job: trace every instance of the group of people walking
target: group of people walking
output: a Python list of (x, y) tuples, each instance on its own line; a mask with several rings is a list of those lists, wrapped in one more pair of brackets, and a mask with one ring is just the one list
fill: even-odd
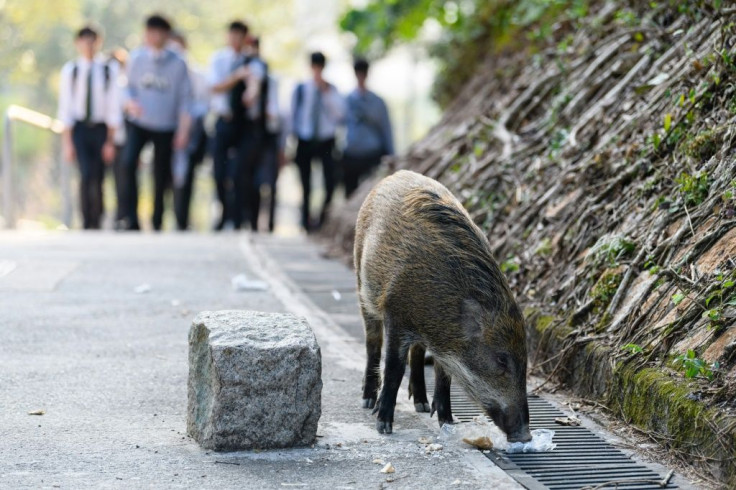
[[(295, 142), (294, 161), (299, 170), (303, 192), (301, 224), (308, 232), (320, 227), (328, 213), (337, 182), (342, 175), (348, 197), (357, 187), (359, 181), (379, 164), (382, 157), (395, 152), (386, 103), (365, 86), (369, 65), (364, 59), (355, 61), (356, 89), (345, 97), (322, 76), (327, 60), (320, 51), (310, 54), (311, 76), (294, 87), (289, 113), (279, 107), (278, 81), (260, 54), (260, 41), (243, 21), (234, 21), (227, 27), (226, 46), (213, 55), (207, 74), (187, 62), (187, 41), (164, 16), (154, 15), (145, 20), (143, 45), (126, 56), (121, 49), (108, 58), (99, 54), (100, 35), (92, 26), (78, 30), (75, 42), (79, 56), (62, 67), (58, 116), (64, 125), (63, 146), (65, 160), (78, 162), (80, 177), (80, 202), (84, 229), (100, 229), (103, 215), (103, 183), (107, 164), (113, 168), (117, 201), (115, 229), (139, 230), (138, 193), (139, 163), (144, 146), (152, 143), (153, 205), (152, 228), (158, 231), (162, 228), (166, 193), (172, 189), (177, 228), (188, 229), (195, 168), (210, 153), (213, 164), (213, 176), (221, 213), (213, 229), (249, 227), (258, 231), (262, 186), (270, 189), (269, 230), (274, 228), (276, 181), (280, 169), (287, 162), (287, 141), (291, 135)], [(321, 160), (326, 195), (318, 217), (310, 216), (312, 161)], [(335, 142), (340, 129), (345, 128), (345, 137)]]

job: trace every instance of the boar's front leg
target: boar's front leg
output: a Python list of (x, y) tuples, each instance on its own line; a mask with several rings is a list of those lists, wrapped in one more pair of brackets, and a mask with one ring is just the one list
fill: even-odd
[(417, 412), (430, 412), (430, 407), (427, 396), (424, 372), (426, 350), (424, 346), (416, 344), (410, 348), (409, 355), (410, 372), (409, 391), (409, 396), (414, 398), (414, 407)]
[(376, 426), (379, 433), (391, 434), (397, 395), (405, 371), (409, 345), (403, 345), (397, 330), (396, 325), (392, 325), (391, 320), (387, 315), (384, 322), (386, 341), (385, 365), (382, 385), (376, 406), (373, 413), (377, 413), (377, 422)]
[(443, 369), (439, 363), (435, 360), (434, 369), (435, 367), (435, 382), (434, 393), (430, 417), (434, 415), (435, 411), (437, 412), (439, 425), (441, 426), (446, 423), (452, 424), (453, 420), (450, 395), (451, 383), (451, 376)]
[(372, 409), (375, 407), (378, 387), (380, 378), (380, 365), (381, 351), (383, 340), (383, 328), (382, 321), (371, 318), (363, 309), (363, 315), (365, 328), (367, 361), (363, 381), (363, 395), (362, 404), (363, 408), (368, 408)]

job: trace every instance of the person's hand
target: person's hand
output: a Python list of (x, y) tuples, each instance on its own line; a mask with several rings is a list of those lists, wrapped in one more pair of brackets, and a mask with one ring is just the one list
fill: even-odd
[(134, 100), (129, 100), (125, 105), (124, 109), (127, 114), (134, 118), (140, 118), (143, 114), (143, 107), (139, 103)]
[(65, 141), (62, 146), (62, 150), (64, 161), (68, 163), (73, 163), (76, 159), (76, 153), (73, 144), (69, 141)]
[(182, 131), (177, 131), (174, 137), (173, 145), (175, 150), (183, 150), (187, 147), (188, 143), (188, 134)]
[(240, 66), (240, 67), (236, 69), (233, 73), (233, 77), (238, 80), (245, 80), (249, 75), (249, 70), (247, 66)]
[(109, 165), (114, 161), (116, 154), (116, 149), (114, 143), (111, 141), (106, 141), (102, 148), (102, 154), (104, 162)]

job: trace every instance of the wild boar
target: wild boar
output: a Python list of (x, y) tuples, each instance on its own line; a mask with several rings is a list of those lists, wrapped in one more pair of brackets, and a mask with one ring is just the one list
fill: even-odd
[[(506, 434), (511, 442), (530, 440), (526, 384), (527, 357), (524, 319), (504, 277), (493, 257), (488, 240), (452, 193), (437, 181), (409, 171), (400, 171), (380, 181), (361, 206), (356, 225), (354, 257), (361, 312), (365, 326), (367, 361), (363, 383), (363, 408), (374, 408), (379, 433), (391, 434), (397, 394), (411, 349), (410, 394), (414, 396), (416, 411), (429, 411), (424, 380), (424, 350), (429, 349), (434, 356), (435, 384), (430, 416), (437, 412), (440, 425), (453, 422), (450, 400), (451, 379), (456, 380)], [(386, 345), (384, 371), (380, 377), (380, 359), (384, 336)]]

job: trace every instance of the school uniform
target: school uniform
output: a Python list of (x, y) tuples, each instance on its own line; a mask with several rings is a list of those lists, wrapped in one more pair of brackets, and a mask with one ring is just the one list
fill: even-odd
[(196, 69), (190, 67), (189, 74), (192, 87), (192, 102), (190, 106), (191, 125), (188, 144), (187, 148), (180, 150), (172, 163), (173, 184), (174, 192), (174, 208), (178, 229), (183, 231), (188, 228), (195, 167), (204, 159), (207, 149), (208, 137), (205, 128), (205, 118), (208, 112), (210, 96), (208, 82), (205, 74)]
[(394, 148), (392, 132), (388, 111), (385, 102), (376, 94), (368, 90), (356, 89), (347, 96), (346, 135), (346, 143), (343, 151), (342, 166), (346, 197), (350, 197), (358, 186), (361, 179), (373, 171), (380, 163), (382, 157), (394, 154)]
[(292, 98), (292, 128), (298, 140), (295, 162), (299, 169), (303, 191), (302, 218), (302, 225), (308, 232), (311, 228), (309, 208), (311, 191), (311, 165), (313, 159), (319, 159), (322, 164), (325, 187), (325, 197), (322, 207), (319, 224), (323, 222), (330, 205), (335, 186), (335, 164), (333, 153), (335, 142), (335, 133), (345, 114), (345, 102), (335, 87), (330, 84), (325, 92), (320, 91), (314, 81), (310, 80), (297, 85)]
[(118, 106), (116, 83), (117, 75), (117, 64), (108, 63), (100, 57), (90, 60), (81, 58), (66, 63), (61, 71), (58, 118), (71, 133), (80, 173), (80, 203), (84, 229), (100, 229), (103, 210), (103, 201), (102, 186), (104, 175), (104, 165), (102, 150), (107, 138), (109, 128), (116, 128), (120, 126), (122, 119)]
[(137, 166), (141, 151), (146, 144), (150, 142), (154, 145), (153, 167), (154, 185), (154, 209), (152, 222), (154, 230), (161, 230), (164, 207), (164, 194), (171, 184), (171, 165), (173, 154), (173, 140), (181, 115), (188, 113), (191, 101), (191, 85), (187, 66), (185, 61), (173, 51), (166, 49), (156, 52), (147, 47), (138, 49), (131, 54), (127, 69), (127, 85), (123, 93), (124, 102), (132, 100), (139, 104), (144, 112), (138, 117), (128, 116), (127, 137), (124, 160), (127, 173), (129, 229), (139, 230), (137, 207), (138, 203)]
[[(222, 209), (222, 216), (216, 228), (221, 229), (227, 221), (232, 221), (235, 228), (240, 228), (247, 205), (246, 198), (247, 189), (252, 188), (252, 163), (260, 135), (257, 123), (259, 115), (259, 102), (247, 109), (242, 101), (247, 87), (244, 82), (240, 82), (227, 92), (212, 94), (211, 108), (217, 117), (213, 145), (214, 178), (218, 196)], [(235, 51), (229, 46), (215, 53), (211, 62), (209, 80), (211, 87), (223, 82), (242, 66), (247, 66), (256, 81), (261, 84), (266, 75), (266, 65), (259, 59)]]

